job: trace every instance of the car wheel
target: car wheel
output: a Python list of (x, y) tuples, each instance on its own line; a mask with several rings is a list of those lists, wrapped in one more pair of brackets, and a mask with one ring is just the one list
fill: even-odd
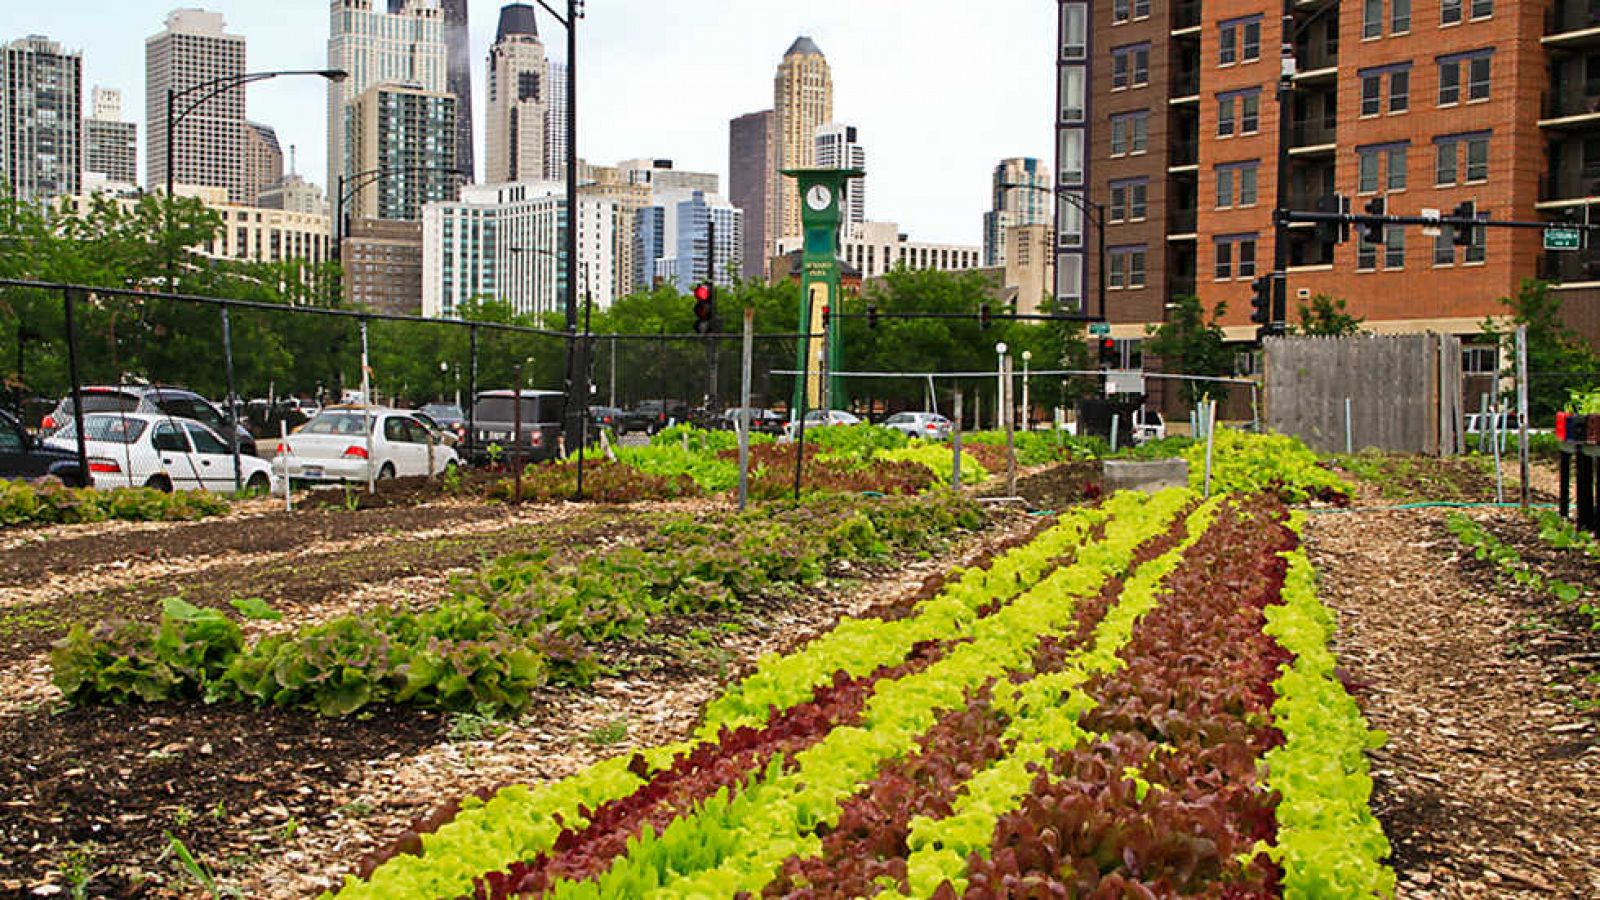
[(153, 489), (166, 493), (172, 493), (173, 489), (173, 485), (170, 479), (164, 475), (158, 474), (150, 477), (147, 481), (144, 486)]
[(391, 463), (385, 463), (380, 469), (377, 475), (377, 480), (384, 480), (393, 479), (396, 474), (394, 467)]
[(257, 472), (248, 479), (245, 487), (247, 492), (264, 495), (270, 492), (270, 480), (266, 474)]

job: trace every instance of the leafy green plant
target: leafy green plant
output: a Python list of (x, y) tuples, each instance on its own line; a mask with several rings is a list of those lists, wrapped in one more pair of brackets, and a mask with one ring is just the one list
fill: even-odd
[(188, 877), (213, 898), (232, 897), (241, 898), (245, 895), (236, 888), (220, 885), (212, 872), (194, 856), (184, 843), (167, 831), (168, 851), (174, 857), (174, 864), (180, 872)]
[(593, 745), (603, 747), (615, 744), (626, 738), (629, 730), (629, 720), (624, 716), (609, 721), (587, 733), (585, 737), (586, 741)]
[[(1446, 527), (1478, 560), (1493, 564), (1501, 576), (1520, 587), (1551, 596), (1561, 603), (1573, 607), (1590, 621), (1591, 628), (1600, 632), (1600, 601), (1582, 586), (1546, 576), (1524, 560), (1515, 548), (1501, 541), (1476, 521), (1459, 512), (1450, 512), (1446, 518)], [(1589, 543), (1568, 523), (1556, 516), (1540, 519), (1541, 537), (1556, 546), (1594, 552), (1591, 538)]]
[[(1287, 503), (1304, 503), (1314, 499), (1341, 505), (1347, 505), (1353, 493), (1348, 484), (1320, 464), (1316, 454), (1294, 437), (1276, 434), (1252, 434), (1220, 427), (1215, 434), (1212, 453), (1211, 484), (1213, 492), (1248, 494), (1263, 491), (1275, 493)], [(1189, 465), (1190, 486), (1198, 490), (1205, 482), (1207, 444), (1196, 441), (1183, 454)]]
[(225, 514), (231, 507), (224, 496), (202, 491), (166, 493), (150, 488), (119, 488), (103, 491), (90, 488), (69, 488), (52, 481), (33, 483), (0, 480), (0, 525), (90, 523), (113, 519), (140, 521), (184, 521)]

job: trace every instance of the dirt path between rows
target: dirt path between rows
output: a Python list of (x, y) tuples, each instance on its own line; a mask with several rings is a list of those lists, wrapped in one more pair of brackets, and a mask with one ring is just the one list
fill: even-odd
[(1340, 615), (1338, 656), (1373, 727), (1389, 732), (1389, 744), (1373, 754), (1374, 808), (1392, 842), (1402, 898), (1600, 897), (1600, 754), (1595, 719), (1567, 703), (1559, 685), (1584, 675), (1548, 655), (1520, 652), (1537, 607), (1485, 577), (1476, 577), (1461, 565), (1459, 546), (1442, 527), (1443, 513), (1437, 510), (1324, 514), (1312, 517), (1307, 532), (1309, 552), (1321, 575), (1322, 596)]

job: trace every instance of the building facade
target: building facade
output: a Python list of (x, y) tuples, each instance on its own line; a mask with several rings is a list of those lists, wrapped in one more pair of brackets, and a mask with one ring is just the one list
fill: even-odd
[(384, 178), (362, 178), (345, 207), (346, 217), (391, 220), (420, 220), (425, 203), (455, 198), (458, 187), (454, 156), (455, 144), (454, 97), (447, 92), (398, 85), (375, 84), (352, 103), (347, 118), (350, 128), (347, 143), (350, 161), (356, 172), (384, 171)]
[(137, 124), (121, 120), (121, 94), (120, 90), (95, 87), (92, 92), (91, 116), (83, 121), (83, 170), (86, 177), (92, 173), (108, 183), (123, 185), (136, 185), (138, 181), (137, 166)]
[[(1290, 322), (1300, 305), (1319, 293), (1342, 299), (1369, 330), (1477, 334), (1485, 317), (1505, 314), (1498, 299), (1513, 294), (1524, 279), (1539, 275), (1579, 302), (1564, 303), (1569, 321), (1599, 337), (1600, 251), (1543, 251), (1537, 229), (1478, 228), (1465, 246), (1455, 244), (1453, 230), (1390, 225), (1368, 242), (1357, 228), (1341, 243), (1336, 229), (1274, 225), (1274, 208), (1302, 211), (1373, 210), (1404, 216), (1448, 215), (1465, 201), (1497, 220), (1583, 220), (1600, 196), (1600, 105), (1600, 33), (1587, 5), (1445, 0), (1425, 6), (1402, 0), (1296, 1), (1285, 36), (1282, 6), (1251, 0), (1164, 5), (1142, 0), (1111, 0), (1073, 14), (1074, 0), (1062, 0), (1059, 132), (1063, 159), (1079, 93), (1067, 63), (1094, 53), (1083, 114), (1095, 123), (1082, 181), (1105, 214), (1105, 307), (1116, 337), (1136, 341), (1175, 296), (1196, 295), (1209, 307), (1226, 302), (1225, 330), (1231, 340), (1254, 339), (1250, 302), (1254, 280), (1284, 266)], [(1057, 212), (1059, 253), (1066, 253), (1075, 222), (1064, 203)], [(1280, 97), (1280, 44), (1294, 50), (1287, 88)]]
[[(901, 265), (913, 270), (931, 270), (955, 272), (982, 268), (982, 248), (978, 246), (934, 243), (913, 241), (892, 222), (866, 222), (852, 234), (841, 234), (840, 258), (864, 279), (881, 277)], [(789, 237), (778, 240), (778, 255), (783, 256), (801, 250), (802, 237)]]
[(657, 192), (652, 205), (637, 213), (635, 250), (636, 282), (644, 290), (659, 284), (673, 284), (680, 292), (688, 292), (696, 283), (710, 279), (721, 285), (731, 285), (742, 263), (743, 249), (743, 212), (722, 198), (699, 191), (663, 190)]
[(262, 208), (283, 210), (292, 212), (329, 217), (329, 202), (319, 186), (294, 173), (285, 175), (262, 191), (258, 203)]
[(742, 278), (764, 278), (767, 270), (768, 258), (773, 251), (768, 230), (771, 210), (775, 201), (772, 174), (776, 169), (773, 110), (765, 110), (731, 119), (729, 131), (729, 200), (744, 213), (744, 243), (741, 266)]
[(802, 36), (793, 43), (780, 62), (774, 82), (774, 133), (776, 144), (775, 165), (771, 175), (776, 202), (773, 206), (773, 222), (767, 231), (774, 240), (802, 234), (798, 191), (795, 180), (782, 175), (782, 170), (815, 167), (816, 130), (833, 119), (833, 87), (830, 67), (817, 45), (808, 37)]
[(244, 185), (249, 203), (259, 205), (262, 192), (282, 179), (284, 170), (284, 156), (274, 128), (260, 123), (247, 122), (245, 126), (244, 159), (245, 166)]
[[(147, 189), (164, 189), (167, 181), (168, 91), (180, 93), (214, 80), (236, 78), (246, 73), (246, 42), (243, 36), (227, 34), (223, 15), (196, 9), (177, 9), (167, 17), (165, 30), (146, 40), (146, 159)], [(173, 184), (226, 188), (231, 202), (248, 203), (244, 164), (246, 89), (240, 84), (206, 99), (206, 88), (176, 101), (177, 124), (172, 133)]]
[[(543, 181), (468, 187), (458, 201), (428, 204), (423, 217), (422, 315), (455, 319), (463, 308), (483, 297), (507, 302), (520, 314), (540, 314), (562, 310), (567, 274), (561, 255), (567, 219), (565, 189), (561, 183)], [(577, 223), (578, 258), (575, 272), (579, 297), (591, 299), (597, 308), (608, 308), (614, 299), (611, 274), (615, 266), (614, 210), (606, 199), (579, 196)]]
[(496, 40), (489, 50), (487, 65), (486, 181), (491, 184), (552, 178), (546, 162), (549, 82), (549, 67), (542, 42), (538, 36), (533, 6), (512, 3), (501, 10)]
[[(817, 129), (815, 140), (815, 165), (819, 168), (829, 168), (866, 170), (866, 152), (859, 140), (856, 127), (839, 123), (826, 123)], [(866, 221), (865, 208), (866, 178), (853, 178), (846, 181), (841, 209), (843, 216), (843, 226), (846, 230), (857, 228)]]
[(1036, 158), (1009, 158), (1001, 161), (994, 170), (992, 185), (992, 209), (985, 213), (983, 227), (984, 266), (1007, 266), (1009, 257), (1009, 238), (1013, 228), (1028, 225), (1046, 225), (1052, 221), (1052, 187), (1048, 167)]
[(387, 313), (418, 315), (422, 309), (423, 261), (421, 221), (358, 219), (351, 222), (340, 243), (344, 299), (353, 306)]
[[(350, 73), (342, 82), (328, 82), (327, 136), (328, 190), (335, 191), (341, 179), (365, 170), (354, 167), (346, 146), (351, 127), (349, 111), (352, 104), (376, 84), (404, 84), (439, 93), (447, 92), (447, 52), (444, 36), (444, 18), (437, 0), (404, 0), (393, 14), (374, 8), (373, 0), (331, 0), (327, 67)], [(455, 166), (453, 134), (450, 166)]]
[[(1102, 8), (1135, 0), (1059, 0), (1056, 51), (1055, 163), (1056, 167), (1055, 199), (1055, 297), (1060, 310), (1085, 310), (1086, 288), (1090, 278), (1090, 258), (1086, 252), (1084, 224), (1088, 207), (1089, 162), (1091, 11), (1098, 23)], [(1147, 18), (1150, 0), (1137, 0), (1145, 5)], [(1101, 119), (1100, 110), (1094, 109), (1095, 122)]]
[(82, 54), (64, 51), (58, 43), (36, 35), (10, 42), (0, 49), (0, 144), (0, 176), (19, 199), (41, 200), (80, 192), (83, 160), (81, 74)]

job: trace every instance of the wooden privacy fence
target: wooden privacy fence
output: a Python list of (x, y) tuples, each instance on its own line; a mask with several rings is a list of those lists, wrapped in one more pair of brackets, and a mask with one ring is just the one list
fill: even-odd
[(1401, 335), (1359, 335), (1344, 337), (1298, 337), (1268, 338), (1263, 345), (1266, 421), (1271, 429), (1298, 437), (1319, 452), (1334, 453), (1367, 448), (1450, 456), (1463, 450), (1461, 345), (1458, 337), (1433, 333)]

